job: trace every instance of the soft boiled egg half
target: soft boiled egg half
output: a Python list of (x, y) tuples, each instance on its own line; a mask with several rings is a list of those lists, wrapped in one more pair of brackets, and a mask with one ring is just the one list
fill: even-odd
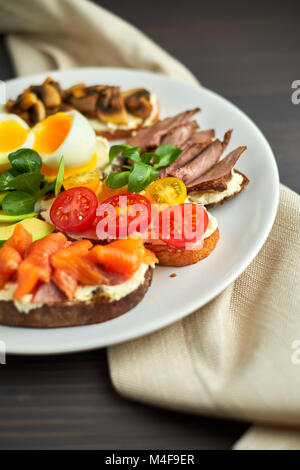
[(32, 148), (35, 139), (33, 133), (25, 121), (18, 116), (14, 114), (0, 113), (0, 167), (7, 166), (9, 162), (8, 161), (8, 157), (9, 153), (21, 148)]
[(59, 166), (62, 155), (64, 157), (65, 177), (78, 173), (92, 171), (96, 166), (101, 167), (108, 162), (108, 156), (109, 148), (107, 140), (101, 137), (97, 137), (93, 128), (87, 119), (77, 111), (73, 110), (68, 112), (60, 112), (48, 117), (33, 128), (35, 139), (33, 147), (41, 156), (43, 163), (42, 172), (49, 177), (55, 177)]
[(14, 114), (0, 114), (0, 165), (4, 166), (9, 163), (7, 158), (9, 153), (21, 148), (30, 148), (39, 153), (43, 161), (42, 172), (48, 178), (55, 178), (62, 155), (64, 157), (65, 177), (78, 173), (87, 172), (92, 170), (96, 167), (103, 168), (108, 162), (109, 146), (107, 140), (102, 137), (97, 137), (93, 128), (89, 122), (82, 114), (75, 110), (65, 112), (60, 112), (50, 116), (31, 129), (28, 126), (20, 117)]

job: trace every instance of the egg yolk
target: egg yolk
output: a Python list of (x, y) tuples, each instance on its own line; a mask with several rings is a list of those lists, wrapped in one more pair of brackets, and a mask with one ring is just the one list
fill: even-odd
[(29, 131), (22, 126), (21, 124), (16, 121), (10, 120), (12, 121), (4, 121), (0, 123), (0, 153), (8, 152), (12, 151), (21, 147), (25, 142)]
[(72, 122), (72, 116), (61, 112), (47, 118), (35, 127), (35, 138), (34, 149), (39, 153), (50, 154), (57, 150), (61, 145), (66, 138), (70, 130)]
[[(97, 153), (94, 153), (90, 161), (84, 165), (78, 167), (70, 168), (65, 168), (64, 175), (65, 179), (75, 174), (78, 174), (92, 171), (97, 165), (98, 157)], [(55, 179), (57, 175), (58, 169), (54, 169), (47, 166), (47, 165), (43, 164), (41, 172), (47, 177), (47, 179), (51, 181), (51, 180)]]

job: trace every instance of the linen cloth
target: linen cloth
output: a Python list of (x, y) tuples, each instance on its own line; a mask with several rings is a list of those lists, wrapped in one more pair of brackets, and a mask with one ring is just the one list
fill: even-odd
[(0, 33), (7, 34), (7, 43), (17, 75), (29, 75), (46, 70), (71, 68), (78, 66), (109, 66), (138, 68), (167, 74), (180, 80), (194, 84), (198, 83), (195, 77), (178, 61), (172, 57), (136, 28), (104, 9), (86, 0), (0, 0)]
[[(279, 208), (275, 223), (265, 244), (253, 262), (239, 278), (214, 300), (189, 316), (166, 328), (140, 339), (109, 348), (108, 355), (111, 378), (116, 390), (125, 397), (160, 407), (217, 417), (244, 420), (256, 424), (235, 444), (234, 449), (300, 449), (300, 258), (300, 196), (281, 185)], [(0, 33), (6, 34), (7, 43), (17, 75), (25, 75), (56, 68), (64, 69), (76, 66), (118, 66), (138, 68), (164, 73), (190, 84), (199, 84), (196, 78), (181, 64), (134, 27), (104, 9), (84, 0), (0, 0)]]

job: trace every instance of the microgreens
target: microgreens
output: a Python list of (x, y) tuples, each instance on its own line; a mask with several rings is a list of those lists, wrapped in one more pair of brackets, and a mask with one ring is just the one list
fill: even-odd
[(39, 154), (31, 149), (23, 148), (9, 154), (7, 157), (12, 167), (0, 173), (0, 195), (2, 208), (5, 213), (9, 215), (21, 215), (33, 211), (35, 204), (39, 197), (49, 192), (55, 191), (56, 196), (60, 192), (64, 177), (64, 169), (63, 156), (61, 159), (56, 180), (51, 182), (46, 180), (41, 172), (42, 164), (42, 160)]
[(115, 189), (121, 188), (123, 186), (128, 185), (128, 190), (131, 192), (136, 193), (141, 191), (158, 178), (160, 168), (167, 167), (177, 159), (182, 150), (175, 146), (169, 145), (164, 145), (159, 147), (152, 153), (148, 152), (141, 154), (141, 150), (140, 147), (133, 147), (127, 144), (122, 145), (115, 145), (110, 148), (109, 157), (110, 164), (113, 163), (114, 159), (120, 154), (124, 158), (128, 159), (131, 163), (131, 165), (122, 165), (127, 171), (116, 172), (110, 173), (106, 179), (106, 183), (108, 187)]

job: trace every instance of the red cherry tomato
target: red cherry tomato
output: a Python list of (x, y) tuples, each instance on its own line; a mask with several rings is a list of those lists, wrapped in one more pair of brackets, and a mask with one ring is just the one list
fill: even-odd
[(189, 203), (181, 203), (183, 204), (174, 205), (160, 212), (158, 219), (159, 223), (158, 235), (159, 239), (171, 246), (180, 249), (185, 249), (190, 244), (194, 244), (202, 238), (208, 225), (209, 220), (208, 215), (204, 208), (201, 205)]
[(138, 194), (127, 193), (113, 196), (107, 199), (97, 207), (97, 216), (99, 220), (97, 227), (97, 234), (98, 238), (103, 239), (112, 238), (110, 239), (125, 238), (134, 232), (143, 233), (147, 232), (148, 227), (151, 222), (151, 202), (145, 197)]
[(88, 229), (92, 225), (96, 215), (96, 211), (98, 204), (97, 196), (93, 191), (85, 187), (75, 187), (61, 193), (52, 204), (50, 212), (50, 218), (53, 224), (59, 229), (70, 232), (82, 232)]

